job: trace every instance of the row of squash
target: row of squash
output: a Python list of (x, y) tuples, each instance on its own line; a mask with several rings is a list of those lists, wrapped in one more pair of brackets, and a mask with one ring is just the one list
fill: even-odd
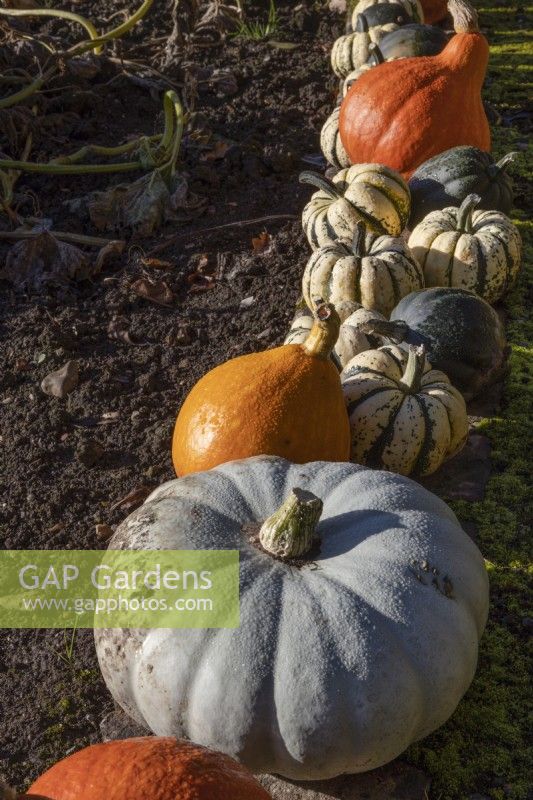
[[(369, 770), (387, 762), (449, 719), (473, 677), (488, 607), (488, 583), (482, 556), (442, 500), (401, 475), (428, 475), (462, 447), (469, 431), (465, 403), (502, 371), (505, 354), (504, 330), (491, 304), (504, 295), (520, 266), (520, 237), (508, 218), (513, 192), (505, 170), (512, 156), (494, 165), (480, 95), (488, 46), (475, 27), (475, 13), (466, 0), (449, 0), (456, 33), (452, 38), (429, 25), (447, 14), (443, 0), (361, 0), (354, 12), (351, 29), (332, 50), (333, 67), (343, 80), (345, 97), (322, 131), (323, 152), (337, 172), (331, 177), (304, 172), (302, 180), (318, 188), (303, 212), (303, 226), (313, 252), (303, 274), (301, 303), (284, 346), (230, 360), (206, 374), (193, 388), (179, 411), (173, 438), (173, 460), (178, 478), (160, 487), (119, 527), (109, 545), (114, 549), (238, 549), (241, 575), (241, 619), (239, 629), (97, 630), (97, 653), (105, 681), (119, 706), (157, 736), (96, 745), (66, 758), (42, 776), (30, 790), (33, 800), (264, 800), (269, 794), (232, 756), (254, 772), (274, 772), (295, 779), (310, 780)], [(178, 738), (184, 737), (229, 755), (221, 755)], [(457, 123), (443, 125), (443, 108)]]

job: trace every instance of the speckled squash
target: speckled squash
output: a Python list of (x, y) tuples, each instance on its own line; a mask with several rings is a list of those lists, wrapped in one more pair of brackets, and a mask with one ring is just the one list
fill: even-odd
[(180, 741), (173, 737), (140, 737), (97, 744), (79, 751), (56, 763), (33, 784), (27, 798), (34, 798), (37, 793), (45, 795), (53, 800), (268, 800), (272, 797), (245, 768), (225, 754), (214, 752), (189, 741)]
[(411, 191), (411, 213), (410, 224), (412, 228), (432, 211), (460, 205), (469, 194), (476, 193), (480, 198), (479, 209), (494, 210), (509, 214), (513, 205), (513, 187), (512, 180), (507, 171), (518, 153), (511, 152), (496, 163), (490, 153), (485, 152), (475, 147), (462, 146), (449, 149), (435, 156), (422, 164), (411, 177), (409, 184)]
[(481, 96), (481, 90), (485, 76), (489, 52), (488, 43), (479, 30), (476, 11), (467, 0), (449, 0), (449, 6), (454, 19), (455, 34), (439, 55), (398, 59), (368, 71), (355, 82), (342, 102), (339, 119), (339, 129), (342, 142), (352, 163), (374, 161), (386, 164), (408, 178), (423, 162), (449, 148), (461, 145), (471, 145), (490, 152), (490, 131)]
[(212, 468), (227, 461), (263, 454), (281, 455), (297, 463), (318, 459), (334, 461), (348, 460), (349, 454), (349, 428), (338, 372), (330, 358), (339, 333), (340, 320), (333, 306), (318, 302), (312, 332), (305, 343), (283, 346), (234, 358), (213, 369), (198, 381), (184, 401), (176, 420), (172, 446), (173, 463), (178, 476)]
[(338, 238), (352, 238), (358, 222), (363, 221), (369, 230), (381, 235), (399, 236), (405, 226), (410, 214), (410, 198), (408, 186), (399, 174), (379, 164), (358, 164), (346, 169), (342, 169), (330, 180), (316, 173), (307, 171), (301, 174), (300, 181), (318, 187), (319, 191), (315, 192), (305, 207), (302, 216), (302, 226), (310, 244), (313, 249), (335, 242)]
[(359, 221), (352, 239), (339, 239), (314, 251), (306, 266), (302, 281), (302, 295), (309, 308), (313, 309), (316, 298), (321, 298), (333, 304), (337, 309), (345, 302), (361, 304), (365, 309), (376, 310), (387, 317), (403, 296), (424, 287), (424, 280), (421, 268), (403, 239), (386, 236), (378, 236), (367, 231), (364, 223)]
[[(339, 371), (357, 354), (366, 350), (378, 347), (384, 343), (381, 336), (363, 333), (361, 326), (377, 318), (385, 321), (385, 319), (375, 311), (370, 311), (354, 303), (343, 302), (336, 307), (342, 321), (338, 338), (331, 356)], [(304, 305), (297, 310), (284, 344), (303, 344), (309, 336), (314, 320), (312, 312)]]
[(418, 22), (425, 22), (421, 0), (359, 0), (352, 11), (351, 22), (353, 28), (355, 28), (359, 14), (368, 14), (372, 8), (386, 4), (400, 5), (407, 14), (411, 21)]
[(444, 372), (467, 400), (479, 393), (484, 387), (502, 378), (505, 366), (506, 352), (504, 329), (498, 315), (488, 303), (472, 292), (463, 289), (438, 287), (411, 293), (403, 298), (393, 311), (389, 323), (377, 322), (370, 331), (389, 338), (392, 343), (400, 343), (406, 347), (410, 344), (425, 346), (427, 357), (434, 368)]
[(339, 169), (349, 167), (350, 163), (339, 136), (338, 122), (340, 107), (336, 107), (324, 124), (321, 130), (320, 139), (321, 150), (328, 163)]
[(469, 195), (459, 208), (454, 207), (432, 212), (414, 228), (409, 239), (409, 245), (415, 257), (423, 269), (426, 286), (449, 286), (471, 290), (490, 303), (494, 303), (504, 295), (516, 279), (521, 265), (522, 241), (518, 230), (508, 217), (497, 211), (474, 211), (480, 200), (478, 195)]
[(356, 356), (346, 365), (341, 376), (352, 432), (351, 460), (357, 463), (406, 475), (424, 476), (433, 473), (443, 462), (457, 453), (465, 444), (468, 434), (468, 421), (465, 402), (459, 391), (452, 386), (447, 376), (443, 372), (433, 369), (425, 357), (424, 348), (410, 347), (408, 352), (394, 346), (387, 346), (376, 350), (369, 350)]
[(488, 584), (482, 555), (444, 502), (408, 478), (347, 463), (290, 464), (279, 458), (259, 457), (233, 463), (164, 484), (119, 526), (109, 545), (111, 549), (238, 550), (240, 567), (240, 626), (226, 629), (120, 629), (95, 631), (101, 672), (114, 698), (131, 716), (160, 735), (185, 736), (239, 759), (255, 773), (277, 773), (295, 780), (327, 779), (340, 774), (369, 771), (397, 757), (409, 744), (422, 738), (449, 719), (475, 673), (479, 639), (487, 618)]
[(403, 7), (397, 3), (385, 3), (369, 7), (364, 13), (358, 14), (353, 24), (353, 32), (347, 34), (340, 37), (334, 42), (331, 53), (331, 62), (334, 73), (342, 79), (352, 71), (362, 66), (367, 60), (371, 52), (371, 44), (378, 44), (385, 35), (408, 23), (411, 19)]

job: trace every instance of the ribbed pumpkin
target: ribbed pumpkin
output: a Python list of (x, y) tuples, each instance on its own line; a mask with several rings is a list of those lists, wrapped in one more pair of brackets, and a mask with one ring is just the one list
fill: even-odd
[(379, 164), (358, 164), (346, 169), (342, 169), (330, 180), (316, 173), (305, 171), (300, 176), (300, 182), (311, 184), (319, 188), (305, 207), (302, 216), (302, 226), (310, 244), (313, 249), (335, 242), (339, 238), (352, 238), (358, 222), (363, 221), (369, 230), (377, 234), (400, 235), (406, 224), (410, 213), (410, 198), (408, 186), (399, 174)]
[(386, 346), (376, 350), (369, 350), (356, 356), (346, 366), (341, 376), (352, 432), (351, 461), (375, 468), (386, 469), (404, 475), (427, 475), (433, 473), (447, 459), (454, 455), (463, 447), (469, 432), (465, 401), (459, 391), (453, 387), (445, 373), (433, 369), (426, 359), (423, 347), (410, 347), (408, 352), (394, 346)]
[(378, 322), (365, 325), (363, 330), (386, 337), (393, 343), (424, 345), (427, 356), (434, 368), (444, 372), (468, 401), (484, 387), (502, 378), (506, 356), (506, 347), (503, 326), (495, 310), (484, 300), (472, 292), (463, 289), (437, 287), (411, 293), (402, 299), (392, 312), (390, 322)]
[(322, 152), (328, 163), (339, 169), (349, 167), (350, 162), (340, 139), (339, 130), (339, 116), (340, 108), (338, 105), (329, 117), (328, 117), (321, 130), (320, 139), (320, 144)]
[(497, 210), (509, 215), (513, 205), (513, 182), (506, 170), (518, 154), (511, 152), (495, 163), (491, 154), (471, 146), (460, 146), (445, 151), (424, 162), (414, 173), (409, 182), (411, 193), (411, 227), (417, 224), (432, 211), (461, 204), (468, 195), (474, 193), (480, 196), (479, 208), (487, 210)]
[(351, 20), (352, 28), (355, 28), (358, 16), (363, 13), (367, 14), (372, 7), (385, 4), (399, 4), (412, 20), (416, 22), (424, 22), (424, 18), (422, 6), (420, 0), (359, 0), (352, 12)]
[(367, 231), (364, 223), (359, 221), (352, 239), (340, 239), (315, 251), (307, 263), (302, 280), (302, 294), (309, 308), (313, 310), (315, 298), (322, 298), (338, 308), (344, 303), (357, 303), (368, 309), (374, 309), (387, 317), (402, 297), (424, 287), (423, 272), (403, 239), (386, 236), (377, 236)]
[(461, 145), (471, 145), (490, 152), (490, 132), (480, 93), (487, 66), (489, 49), (486, 39), (479, 31), (476, 12), (466, 0), (450, 0), (449, 7), (454, 19), (455, 34), (439, 55), (404, 59), (379, 65), (360, 77), (349, 91), (341, 106), (339, 125), (341, 140), (352, 163), (371, 161), (383, 163), (409, 177), (421, 163), (449, 148)]
[(360, 13), (354, 21), (352, 32), (340, 37), (334, 42), (331, 53), (331, 62), (334, 73), (341, 78), (364, 64), (367, 60), (371, 51), (369, 47), (373, 44), (378, 44), (385, 35), (408, 23), (411, 19), (402, 6), (396, 3), (384, 3), (369, 7), (364, 13)]
[[(341, 370), (354, 356), (363, 351), (376, 348), (384, 343), (381, 336), (366, 334), (360, 329), (362, 325), (378, 318), (384, 321), (386, 319), (374, 311), (370, 311), (353, 303), (342, 303), (337, 308), (341, 322), (339, 334), (336, 344), (331, 356), (338, 369)], [(314, 322), (313, 313), (303, 304), (296, 312), (289, 331), (283, 344), (303, 344), (309, 337)]]
[(415, 257), (423, 269), (426, 286), (448, 286), (471, 290), (490, 303), (494, 303), (503, 296), (516, 279), (521, 265), (522, 242), (518, 230), (508, 217), (497, 211), (474, 211), (480, 200), (479, 196), (472, 194), (467, 197), (459, 208), (454, 207), (432, 212), (413, 230), (409, 239), (409, 245)]
[(29, 790), (29, 799), (37, 793), (43, 793), (52, 800), (269, 800), (270, 795), (245, 768), (228, 756), (187, 741), (182, 741), (172, 737), (142, 737), (97, 744), (79, 751), (57, 763), (40, 777)]
[(447, 0), (420, 0), (423, 11), (424, 21), (430, 25), (442, 21), (447, 15), (448, 9)]
[(347, 460), (349, 453), (349, 428), (338, 372), (329, 358), (339, 334), (340, 320), (333, 306), (317, 303), (314, 327), (305, 344), (288, 345), (235, 358), (211, 370), (193, 388), (185, 400), (176, 420), (172, 449), (173, 463), (178, 476), (211, 468), (228, 461), (264, 454), (277, 455), (298, 463), (314, 460), (339, 461)]

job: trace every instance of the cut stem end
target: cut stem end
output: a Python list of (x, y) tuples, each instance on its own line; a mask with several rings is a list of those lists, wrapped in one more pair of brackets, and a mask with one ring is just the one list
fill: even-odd
[(281, 559), (288, 559), (300, 557), (309, 551), (316, 537), (316, 529), (323, 507), (323, 501), (311, 492), (300, 488), (293, 488), (287, 498), (276, 512), (266, 519), (261, 527), (259, 537), (263, 549)]

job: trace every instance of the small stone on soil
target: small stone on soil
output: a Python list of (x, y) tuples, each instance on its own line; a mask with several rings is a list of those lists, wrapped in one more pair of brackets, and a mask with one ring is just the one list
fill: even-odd
[(47, 395), (59, 398), (63, 398), (74, 389), (78, 385), (79, 377), (79, 371), (78, 362), (74, 360), (69, 360), (64, 366), (57, 370), (48, 374), (41, 382), (41, 389)]

